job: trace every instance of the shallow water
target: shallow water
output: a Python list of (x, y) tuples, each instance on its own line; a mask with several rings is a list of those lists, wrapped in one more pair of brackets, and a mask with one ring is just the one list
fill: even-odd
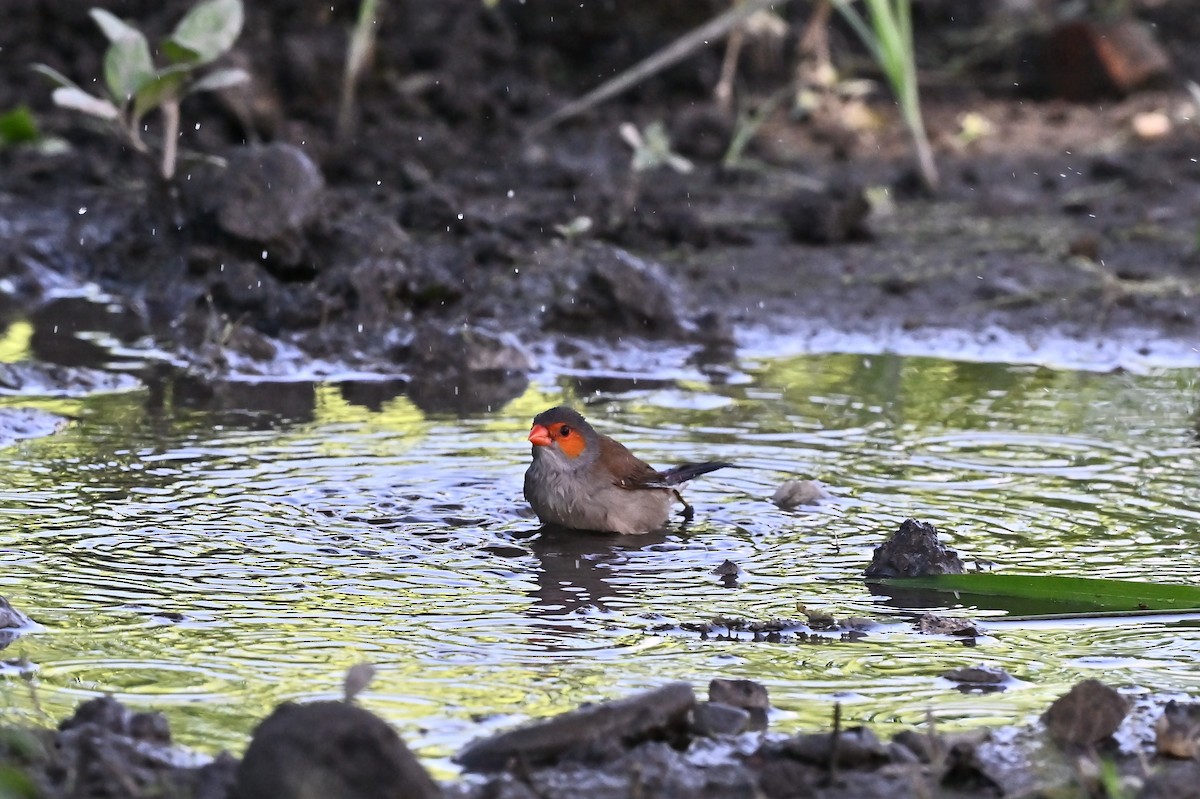
[[(712, 676), (747, 677), (767, 683), (775, 706), (774, 729), (793, 730), (825, 723), (840, 701), (844, 723), (923, 723), (930, 709), (945, 726), (1026, 720), (1078, 679), (1093, 676), (1137, 690), (1200, 695), (1200, 621), (1168, 618), (1113, 621), (1005, 622), (999, 616), (976, 646), (910, 632), (907, 612), (870, 593), (860, 577), (874, 547), (908, 515), (934, 523), (958, 551), (1002, 570), (1196, 583), (1200, 532), (1197, 369), (1163, 370), (1137, 375), (889, 356), (827, 355), (749, 360), (726, 381), (543, 380), (497, 413), (464, 419), (428, 417), (386, 385), (228, 386), (228, 394), (199, 403), (179, 387), (70, 400), (0, 399), (0, 405), (33, 405), (77, 418), (65, 433), (7, 448), (0, 466), (0, 592), (44, 626), (3, 651), (34, 663), (36, 700), (10, 667), (1, 683), (10, 718), (59, 719), (82, 699), (108, 691), (131, 705), (165, 711), (178, 740), (205, 750), (241, 749), (253, 724), (281, 700), (338, 696), (345, 668), (367, 659), (379, 674), (361, 702), (387, 718), (444, 775), (451, 752), (481, 733), (672, 679), (703, 686)], [(697, 520), (684, 531), (635, 539), (539, 534), (520, 495), (531, 415), (564, 399), (582, 406), (597, 425), (655, 464), (716, 457), (738, 463), (689, 486)], [(799, 617), (800, 606), (882, 622), (861, 641), (766, 643), (709, 640), (664, 626), (723, 617)], [(784, 513), (767, 501), (777, 484), (790, 476), (818, 477), (835, 497), (814, 512)], [(1002, 666), (1018, 681), (1002, 693), (964, 695), (938, 676), (949, 668), (980, 663)], [(728, 558), (744, 570), (736, 587), (726, 587), (712, 570)]]

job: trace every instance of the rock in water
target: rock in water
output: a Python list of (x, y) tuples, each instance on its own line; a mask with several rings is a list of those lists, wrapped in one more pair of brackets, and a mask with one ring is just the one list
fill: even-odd
[(241, 799), (433, 799), (442, 795), (440, 789), (389, 725), (361, 707), (341, 702), (324, 701), (304, 704), (284, 703), (259, 725), (237, 771), (236, 795)]
[(872, 561), (865, 571), (866, 577), (913, 577), (943, 574), (962, 574), (965, 570), (964, 564), (956, 552), (946, 547), (939, 541), (937, 530), (932, 525), (912, 519), (906, 519), (891, 538), (875, 550)]

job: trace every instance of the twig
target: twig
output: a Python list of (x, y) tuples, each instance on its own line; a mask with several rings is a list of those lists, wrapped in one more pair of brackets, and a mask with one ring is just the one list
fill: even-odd
[(840, 756), (841, 714), (841, 709), (840, 702), (836, 702), (834, 708), (832, 742), (831, 740), (829, 767), (829, 782), (831, 785), (836, 782), (838, 774), (838, 761)]
[(682, 60), (695, 51), (722, 38), (742, 20), (761, 11), (789, 0), (746, 0), (714, 18), (707, 23), (684, 35), (671, 44), (584, 95), (534, 124), (527, 132), (528, 139), (537, 137), (564, 121), (580, 114), (636, 85), (649, 77)]

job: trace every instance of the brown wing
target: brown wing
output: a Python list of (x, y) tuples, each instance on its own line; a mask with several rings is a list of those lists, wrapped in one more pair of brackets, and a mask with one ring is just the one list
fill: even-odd
[(648, 464), (636, 457), (622, 444), (606, 436), (600, 436), (600, 461), (614, 476), (614, 484), (619, 487), (633, 490), (642, 489), (664, 489), (670, 487), (663, 481), (663, 475)]

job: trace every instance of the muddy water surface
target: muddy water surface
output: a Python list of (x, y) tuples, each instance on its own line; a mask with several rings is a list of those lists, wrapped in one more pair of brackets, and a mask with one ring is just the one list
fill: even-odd
[[(82, 698), (109, 691), (125, 703), (166, 711), (178, 739), (205, 750), (242, 747), (250, 727), (280, 700), (336, 696), (346, 667), (366, 659), (380, 667), (363, 704), (387, 717), (434, 764), (485, 731), (678, 678), (702, 685), (714, 675), (751, 677), (770, 686), (777, 730), (823, 724), (840, 701), (844, 720), (888, 725), (923, 722), (929, 709), (948, 726), (1026, 720), (1081, 677), (1097, 676), (1119, 686), (1200, 695), (1200, 622), (1176, 619), (1021, 623), (980, 612), (991, 632), (975, 644), (911, 633), (908, 612), (869, 592), (860, 577), (874, 547), (908, 515), (930, 521), (961, 554), (1003, 570), (1196, 583), (1200, 561), (1200, 457), (1196, 432), (1199, 371), (1179, 369), (1133, 376), (890, 356), (826, 355), (752, 361), (719, 385), (697, 378), (648, 384), (626, 380), (542, 381), (497, 413), (467, 419), (431, 418), (383, 386), (331, 384), (230, 389), (225, 411), (195, 410), (181, 391), (118, 393), (77, 400), (0, 400), (69, 414), (78, 420), (63, 434), (7, 448), (0, 464), (0, 592), (44, 626), (2, 652), (33, 664), (36, 702), (12, 665), (1, 685), (10, 717), (61, 718)], [(688, 489), (697, 520), (684, 530), (636, 539), (540, 534), (520, 495), (530, 417), (564, 398), (583, 406), (597, 424), (653, 463), (717, 457), (740, 465), (702, 478)], [(880, 622), (863, 640), (816, 643), (705, 640), (674, 625), (720, 617), (800, 617), (801, 606)], [(818, 477), (835, 498), (811, 512), (782, 512), (767, 501), (778, 483), (791, 476)], [(945, 669), (979, 663), (1001, 666), (1018, 681), (1000, 694), (962, 694), (939, 676)], [(727, 558), (743, 570), (735, 586), (712, 573)]]

